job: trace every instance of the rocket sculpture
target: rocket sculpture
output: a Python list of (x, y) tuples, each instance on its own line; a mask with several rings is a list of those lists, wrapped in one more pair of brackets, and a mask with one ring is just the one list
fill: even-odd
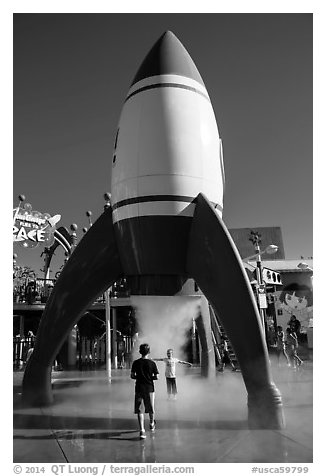
[(193, 61), (184, 47), (174, 34), (167, 30), (156, 42), (142, 63), (132, 83), (125, 99), (115, 140), (112, 162), (111, 206), (101, 215), (81, 240), (64, 267), (48, 301), (39, 328), (35, 347), (26, 369), (23, 382), (23, 399), (31, 405), (44, 405), (52, 403), (51, 368), (54, 359), (68, 333), (94, 300), (122, 276), (126, 276), (131, 289), (131, 294), (173, 296), (177, 294), (188, 279), (194, 279), (217, 315), (236, 353), (248, 395), (248, 419), (250, 428), (282, 428), (284, 424), (281, 397), (272, 379), (269, 360), (258, 309), (239, 254), (222, 219), (224, 180), (222, 146), (211, 102), (203, 81)]

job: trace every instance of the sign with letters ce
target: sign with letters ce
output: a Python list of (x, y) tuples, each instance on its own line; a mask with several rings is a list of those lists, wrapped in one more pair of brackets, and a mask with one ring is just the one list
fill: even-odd
[(56, 223), (61, 219), (61, 215), (55, 215), (51, 217), (51, 215), (47, 213), (41, 213), (37, 211), (33, 211), (31, 204), (25, 202), (24, 206), (19, 206), (13, 210), (13, 239), (14, 243), (18, 243), (25, 248), (32, 248), (41, 244), (50, 246), (54, 240), (54, 232), (56, 228)]

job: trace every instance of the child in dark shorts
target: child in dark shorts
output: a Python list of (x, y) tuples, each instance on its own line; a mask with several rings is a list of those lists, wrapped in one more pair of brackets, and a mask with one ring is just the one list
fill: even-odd
[(155, 363), (153, 360), (149, 359), (150, 348), (148, 344), (141, 344), (139, 348), (139, 353), (141, 354), (141, 358), (134, 361), (131, 370), (131, 378), (136, 380), (135, 388), (134, 412), (137, 416), (140, 430), (140, 438), (142, 439), (146, 438), (144, 422), (144, 413), (148, 413), (150, 420), (150, 430), (155, 431), (155, 422), (154, 417), (155, 413), (154, 406), (155, 393), (154, 388), (154, 380), (157, 380), (157, 376), (159, 372)]

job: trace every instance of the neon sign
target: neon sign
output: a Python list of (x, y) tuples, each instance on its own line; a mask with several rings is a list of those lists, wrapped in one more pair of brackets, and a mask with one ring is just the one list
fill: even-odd
[(25, 248), (32, 248), (38, 246), (39, 244), (50, 245), (54, 242), (54, 234), (56, 223), (61, 219), (61, 215), (55, 215), (51, 217), (51, 215), (47, 213), (43, 214), (37, 211), (33, 211), (31, 204), (26, 203), (22, 206), (20, 205), (13, 210), (13, 239), (14, 243), (18, 243)]

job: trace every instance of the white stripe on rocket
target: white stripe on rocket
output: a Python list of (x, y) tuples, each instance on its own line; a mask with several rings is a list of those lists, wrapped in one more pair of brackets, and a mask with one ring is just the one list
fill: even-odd
[(134, 84), (129, 90), (127, 96), (142, 88), (156, 84), (174, 83), (175, 85), (181, 84), (189, 87), (194, 88), (209, 98), (208, 92), (204, 86), (193, 79), (178, 75), (167, 74), (163, 75), (152, 76), (141, 80)]
[(161, 202), (157, 201), (152, 202), (144, 202), (125, 205), (118, 208), (113, 211), (113, 224), (121, 220), (144, 216), (181, 216), (192, 217), (194, 213), (195, 203), (171, 201), (172, 202), (164, 201)]

